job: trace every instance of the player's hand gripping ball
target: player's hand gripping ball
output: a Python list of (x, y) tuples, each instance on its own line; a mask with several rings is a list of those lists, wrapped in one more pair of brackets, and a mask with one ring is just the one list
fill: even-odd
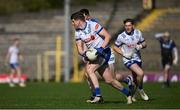
[(97, 56), (98, 56), (97, 51), (96, 49), (92, 48), (90, 50), (89, 48), (86, 52), (86, 55), (89, 60), (92, 61), (96, 60)]

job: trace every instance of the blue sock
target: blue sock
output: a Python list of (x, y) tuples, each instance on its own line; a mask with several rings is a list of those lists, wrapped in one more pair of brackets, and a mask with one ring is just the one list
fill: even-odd
[(95, 88), (95, 96), (101, 96), (101, 93), (100, 88)]
[(130, 96), (130, 93), (128, 89), (124, 88), (121, 90), (120, 91), (127, 96)]

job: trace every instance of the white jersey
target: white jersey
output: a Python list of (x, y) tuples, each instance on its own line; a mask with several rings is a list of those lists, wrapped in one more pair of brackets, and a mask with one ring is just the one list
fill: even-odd
[[(76, 30), (75, 34), (76, 40), (76, 41), (81, 40), (85, 43), (85, 49), (88, 49), (94, 47), (92, 48), (97, 48), (101, 47), (104, 41), (98, 34), (103, 28), (96, 20), (92, 19), (86, 21), (86, 25), (84, 29), (82, 30)], [(115, 56), (111, 48), (111, 54), (110, 58), (108, 62), (108, 64), (112, 64), (115, 63)]]
[(103, 28), (101, 25), (96, 22), (88, 20), (84, 23), (86, 23), (85, 26), (85, 28), (83, 29), (79, 29), (75, 31), (75, 37), (76, 41), (79, 41), (80, 40), (84, 42), (88, 49), (91, 48), (97, 48), (101, 47), (104, 41), (99, 35), (99, 31), (100, 33)]
[(8, 51), (10, 55), (9, 63), (11, 64), (16, 63), (18, 63), (18, 58), (19, 50), (16, 46), (12, 46), (8, 48), (10, 49)]
[(141, 62), (141, 59), (140, 52), (135, 49), (136, 45), (145, 41), (145, 40), (142, 35), (141, 31), (137, 29), (134, 29), (133, 33), (131, 34), (133, 35), (128, 35), (125, 31), (118, 35), (118, 37), (116, 41), (115, 40), (115, 45), (118, 47), (122, 47), (120, 48), (124, 51), (123, 52), (127, 53), (129, 52), (133, 53), (131, 60), (130, 58), (129, 60), (123, 57), (123, 61), (125, 65), (128, 61), (133, 60), (140, 62)]

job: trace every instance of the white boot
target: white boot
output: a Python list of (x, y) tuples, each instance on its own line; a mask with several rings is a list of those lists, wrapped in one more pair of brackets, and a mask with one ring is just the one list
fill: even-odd
[(149, 98), (146, 93), (145, 93), (143, 89), (139, 90), (139, 93), (142, 99), (146, 101), (150, 99)]
[(26, 84), (21, 82), (20, 84), (19, 82), (19, 86), (22, 87), (26, 87)]
[(11, 87), (15, 87), (15, 84), (13, 83), (9, 83), (10, 88)]
[(129, 96), (127, 98), (127, 104), (132, 104), (132, 98), (133, 97)]

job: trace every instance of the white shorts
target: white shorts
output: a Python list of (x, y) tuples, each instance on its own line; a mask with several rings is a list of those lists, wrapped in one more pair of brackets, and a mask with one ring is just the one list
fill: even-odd
[(116, 63), (115, 62), (115, 56), (111, 48), (111, 54), (110, 58), (108, 62), (109, 65), (112, 64)]

